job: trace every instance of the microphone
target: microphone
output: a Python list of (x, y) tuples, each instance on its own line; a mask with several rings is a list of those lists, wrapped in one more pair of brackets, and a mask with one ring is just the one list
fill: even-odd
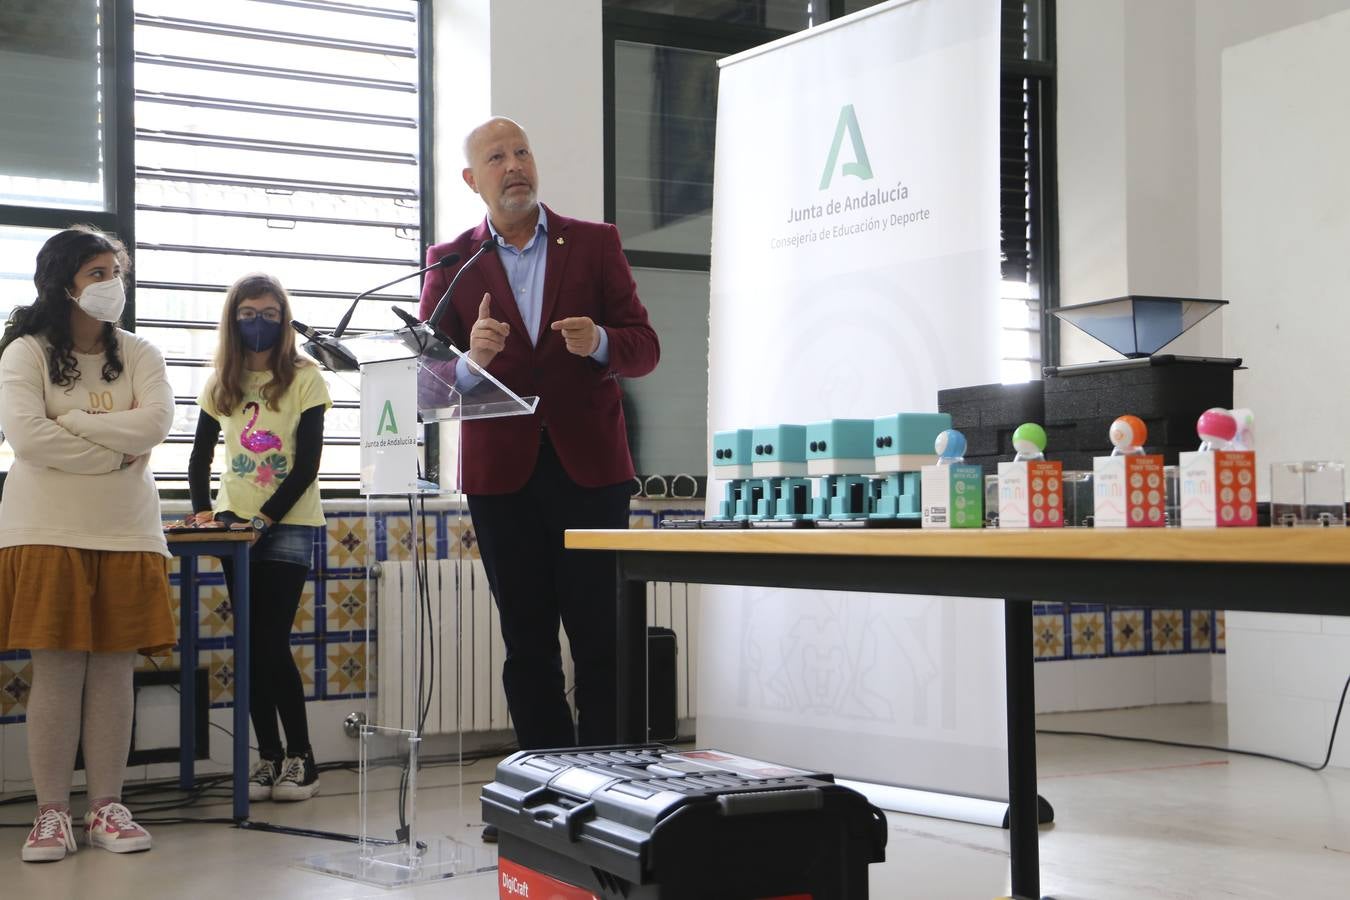
[(353, 354), (334, 337), (326, 336), (302, 322), (293, 319), (291, 323), (293, 328), (309, 341), (302, 348), (331, 371), (338, 372), (359, 370), (359, 363)]
[(416, 317), (399, 307), (392, 307), (392, 311), (402, 320), (409, 329), (415, 330), (418, 326), (422, 324)]
[(446, 343), (451, 343), (441, 330), (439, 323), (449, 306), (453, 292), (459, 280), (476, 262), (485, 253), (496, 248), (495, 238), (489, 237), (484, 239), (479, 247), (456, 273), (432, 313), (426, 321), (437, 338)]
[(359, 301), (369, 295), (403, 281), (437, 268), (447, 267), (454, 264), (460, 260), (460, 254), (452, 253), (442, 257), (436, 262), (386, 283), (358, 294), (354, 299), (334, 330), (332, 336), (333, 340), (338, 340), (344, 334)]

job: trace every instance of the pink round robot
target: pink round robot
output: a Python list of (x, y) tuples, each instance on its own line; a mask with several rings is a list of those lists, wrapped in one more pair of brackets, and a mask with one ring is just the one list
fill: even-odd
[(1196, 431), (1201, 440), (1199, 451), (1203, 452), (1229, 449), (1238, 432), (1238, 423), (1229, 411), (1221, 408), (1212, 408), (1201, 414), (1197, 422)]

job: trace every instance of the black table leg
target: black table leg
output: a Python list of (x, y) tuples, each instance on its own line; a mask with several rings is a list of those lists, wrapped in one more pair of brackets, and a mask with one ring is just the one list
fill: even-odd
[(645, 743), (648, 738), (647, 715), (647, 659), (646, 582), (627, 580), (621, 556), (616, 564), (618, 569), (616, 606), (617, 642), (617, 740), (621, 743)]
[(1039, 864), (1033, 636), (1031, 602), (1007, 599), (1005, 603), (1005, 637), (1008, 745), (1010, 856), (1012, 894), (1019, 898), (1040, 898)]

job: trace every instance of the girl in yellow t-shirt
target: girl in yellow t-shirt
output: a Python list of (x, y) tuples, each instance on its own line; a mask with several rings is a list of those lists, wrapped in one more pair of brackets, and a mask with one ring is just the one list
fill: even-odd
[[(332, 403), (318, 368), (297, 354), (288, 295), (278, 280), (264, 273), (241, 277), (227, 292), (213, 372), (197, 401), (201, 409), (188, 471), (195, 524), (219, 520), (250, 523), (260, 536), (251, 553), (251, 670), (250, 709), (261, 757), (250, 772), (250, 800), (305, 800), (318, 792), (318, 775), (309, 739), (302, 680), (288, 641), (302, 592), (315, 553), (316, 529), (324, 525), (317, 480), (323, 443), (324, 412)], [(226, 460), (213, 507), (209, 489), (211, 464), (223, 429)], [(277, 721), (287, 734), (284, 750)], [(226, 566), (227, 583), (232, 590), (232, 572)]]

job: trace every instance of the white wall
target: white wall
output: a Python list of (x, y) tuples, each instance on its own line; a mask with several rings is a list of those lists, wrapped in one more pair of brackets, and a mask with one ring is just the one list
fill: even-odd
[[(1237, 383), (1237, 402), (1258, 412), (1258, 456), (1267, 461), (1350, 457), (1350, 403), (1341, 389), (1327, 390), (1350, 328), (1350, 309), (1343, 300), (1350, 281), (1350, 170), (1350, 120), (1344, 114), (1350, 103), (1350, 12), (1342, 12), (1230, 47), (1221, 55), (1221, 148), (1222, 267), (1224, 287), (1234, 304), (1228, 334), (1252, 364), (1251, 372)], [(1339, 694), (1350, 670), (1350, 624), (1338, 617), (1228, 614), (1230, 743), (1252, 749), (1320, 762), (1337, 710)], [(1350, 750), (1342, 746), (1333, 761), (1350, 766)]]
[(1222, 204), (1220, 200), (1220, 81), (1221, 55), (1226, 48), (1350, 8), (1348, 0), (1195, 0), (1196, 34), (1195, 66), (1197, 147), (1200, 164), (1197, 171), (1196, 191), (1198, 207), (1198, 264), (1200, 284), (1205, 296), (1217, 296), (1222, 287), (1222, 255), (1221, 250)]
[(486, 212), (481, 200), (462, 183), (462, 140), (469, 130), (490, 116), (503, 114), (519, 122), (529, 135), (539, 169), (541, 200), (564, 215), (593, 220), (604, 219), (604, 180), (601, 0), (433, 0), (435, 40), (437, 207), (436, 240), (448, 239), (481, 220)]
[[(1195, 125), (1195, 14), (1192, 0), (1075, 0), (1058, 4), (1057, 56), (1060, 273), (1061, 302), (1066, 305), (1132, 294), (1204, 297), (1198, 273), (1196, 180), (1199, 167)], [(1063, 363), (1118, 358), (1107, 347), (1066, 324), (1061, 327)], [(1218, 353), (1222, 323), (1214, 318), (1168, 348), (1181, 353)]]

